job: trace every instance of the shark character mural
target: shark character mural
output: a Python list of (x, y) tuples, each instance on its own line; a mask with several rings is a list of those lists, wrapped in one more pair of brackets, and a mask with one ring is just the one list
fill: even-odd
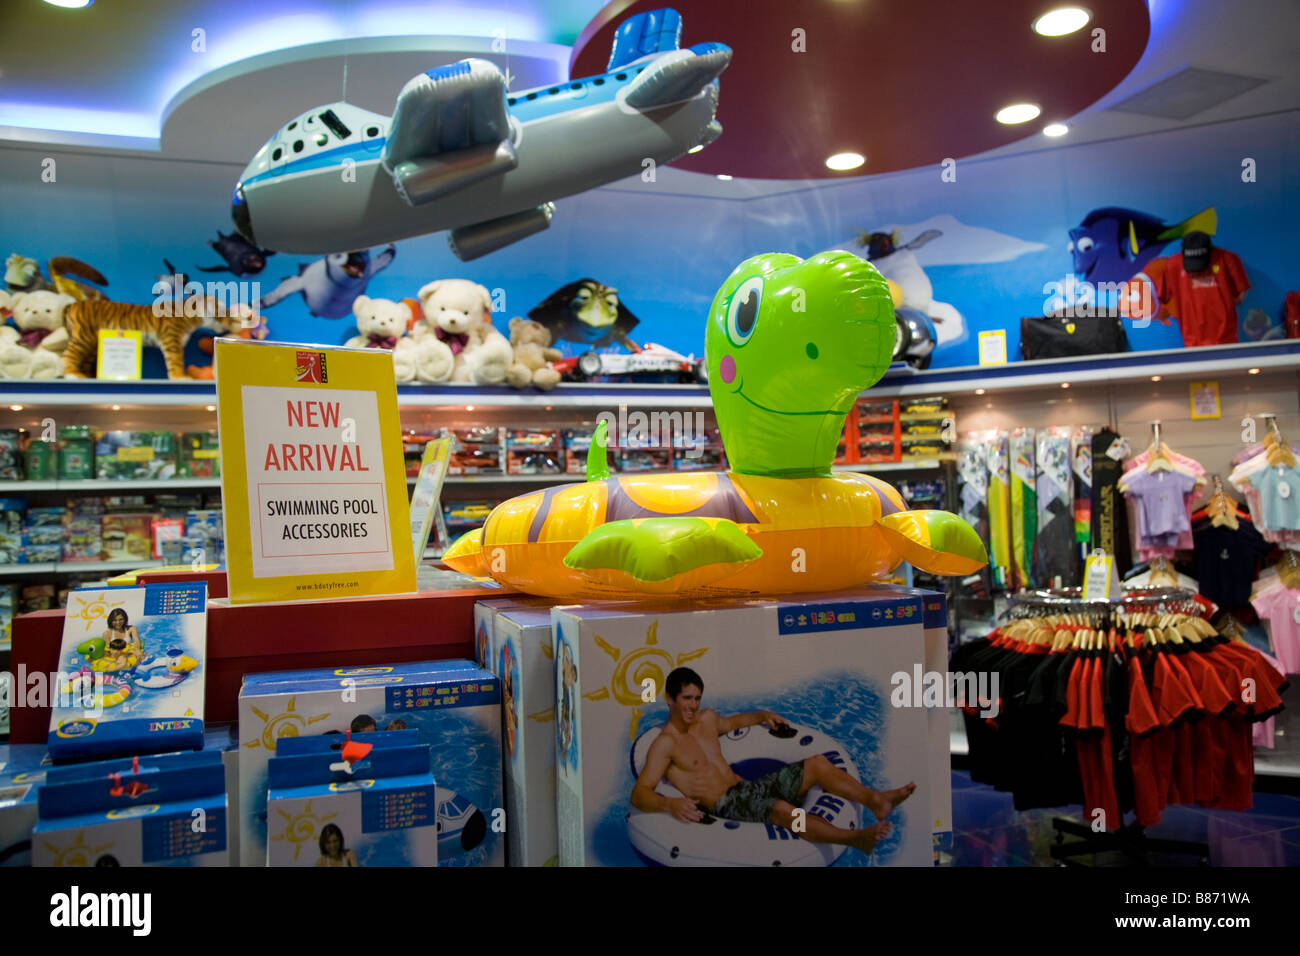
[(681, 17), (665, 8), (636, 15), (619, 26), (606, 74), (533, 90), (509, 93), (505, 74), (491, 62), (474, 58), (435, 68), (412, 78), (399, 93), (391, 118), (342, 102), (321, 106), (289, 121), (257, 152), (235, 185), (231, 213), (239, 233), (249, 241), (284, 253), (317, 254), (365, 247), (449, 229), (451, 249), (460, 260), (472, 260), (550, 227), (555, 201), (640, 172), (647, 157), (663, 165), (719, 137), (717, 78), (729, 64), (733, 51), (715, 41), (680, 49)]

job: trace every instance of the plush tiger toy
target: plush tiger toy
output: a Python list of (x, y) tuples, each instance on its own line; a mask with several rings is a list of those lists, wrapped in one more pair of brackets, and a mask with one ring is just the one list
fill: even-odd
[(253, 313), (246, 306), (236, 306), (228, 311), (210, 296), (203, 300), (193, 299), (187, 301), (181, 315), (157, 315), (153, 305), (139, 305), (106, 301), (87, 301), (72, 303), (66, 307), (62, 318), (70, 340), (63, 353), (65, 376), (72, 378), (95, 377), (99, 330), (142, 331), (144, 343), (158, 346), (163, 354), (169, 379), (188, 379), (184, 361), (184, 346), (190, 335), (203, 326), (222, 334), (237, 334)]

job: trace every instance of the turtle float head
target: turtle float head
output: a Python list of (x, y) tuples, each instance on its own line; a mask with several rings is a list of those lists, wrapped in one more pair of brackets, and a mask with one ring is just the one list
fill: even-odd
[(705, 344), (711, 396), (731, 468), (735, 472), (793, 478), (829, 474), (846, 417), (859, 393), (877, 382), (889, 366), (893, 352), (895, 319), (889, 285), (871, 263), (847, 252), (827, 252), (803, 261), (794, 255), (774, 253), (755, 256), (740, 264), (717, 292), (709, 314)]

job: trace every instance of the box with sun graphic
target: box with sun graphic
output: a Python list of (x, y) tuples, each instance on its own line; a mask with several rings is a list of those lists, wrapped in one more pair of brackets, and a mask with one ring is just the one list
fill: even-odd
[(86, 764), (49, 770), (38, 792), (38, 820), (32, 834), (32, 861), (34, 866), (228, 866), (225, 769), (219, 752), (201, 751)]
[(80, 588), (70, 592), (58, 664), (59, 675), (48, 737), (49, 753), (54, 761), (166, 752), (203, 747), (206, 631), (206, 584), (200, 581), (128, 587)]
[(502, 684), (503, 737), (509, 861), (512, 866), (554, 866), (558, 861), (555, 803), (556, 772), (555, 719), (555, 680), (550, 609), (545, 607), (515, 607), (503, 609), (496, 615), (492, 635), (494, 670)]
[[(270, 834), (267, 861), (270, 866), (368, 867), (380, 866), (437, 866), (441, 821), (430, 747), (413, 741), (405, 746), (376, 746), (352, 766), (342, 762), (340, 751), (328, 750), (290, 755), (287, 747), (269, 761), (268, 821)], [(354, 735), (356, 742), (369, 742), (366, 738), (386, 736), (381, 733)]]
[(926, 712), (919, 707), (891, 705), (893, 677), (925, 663), (921, 597), (877, 588), (801, 597), (792, 601), (760, 600), (693, 608), (617, 605), (557, 608), (552, 611), (556, 676), (557, 822), (560, 865), (924, 866), (932, 863)]
[(418, 743), (431, 745), (445, 834), (439, 852), (439, 866), (504, 866), (506, 818), (502, 794), (500, 684), (489, 672), (464, 659), (379, 666), (246, 675), (239, 700), (239, 784), (241, 866), (264, 866), (267, 856), (267, 761), (276, 754), (277, 741), (287, 738), (408, 729), (418, 733)]

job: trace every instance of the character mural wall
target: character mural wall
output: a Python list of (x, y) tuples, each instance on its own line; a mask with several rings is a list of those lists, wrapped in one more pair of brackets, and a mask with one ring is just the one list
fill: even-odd
[[(1300, 154), (1288, 114), (1140, 137), (987, 159), (958, 160), (955, 183), (942, 181), (938, 169), (794, 185), (748, 199), (692, 196), (632, 180), (562, 198), (548, 232), (462, 263), (439, 233), (330, 254), (296, 255), (250, 243), (230, 230), (230, 185), (242, 168), (234, 163), (171, 163), (155, 158), (115, 157), (111, 162), (53, 149), (66, 190), (40, 182), (30, 152), (0, 149), (0, 229), (9, 242), (0, 255), (19, 254), (6, 276), (11, 289), (74, 282), (82, 296), (105, 295), (120, 303), (144, 304), (174, 294), (174, 282), (233, 283), (235, 293), (259, 297), (263, 313), (256, 337), (339, 345), (359, 335), (353, 308), (358, 294), (401, 303), (435, 280), (462, 278), (490, 292), (492, 326), (508, 339), (511, 318), (530, 317), (546, 326), (556, 348), (574, 357), (590, 350), (624, 353), (650, 342), (697, 357), (703, 354), (701, 327), (715, 291), (737, 261), (782, 248), (804, 257), (838, 248), (869, 259), (895, 287), (917, 365), (928, 334), (933, 340), (925, 357), (932, 368), (977, 364), (980, 331), (1006, 330), (1008, 357), (1018, 359), (1020, 319), (1067, 308), (1087, 311), (1087, 303), (1118, 308), (1133, 351), (1183, 347), (1183, 321), (1177, 301), (1151, 302), (1162, 264), (1179, 255), (1184, 236), (1199, 231), (1239, 258), (1250, 285), (1236, 309), (1241, 341), (1277, 337), (1282, 300), (1297, 286), (1295, 222), (1300, 218)], [(211, 355), (190, 343), (184, 361), (201, 372)], [(1243, 181), (1240, 158), (1247, 149), (1259, 172), (1255, 181)], [(161, 353), (152, 352), (144, 374), (165, 376)], [(164, 264), (171, 282), (155, 293)]]

